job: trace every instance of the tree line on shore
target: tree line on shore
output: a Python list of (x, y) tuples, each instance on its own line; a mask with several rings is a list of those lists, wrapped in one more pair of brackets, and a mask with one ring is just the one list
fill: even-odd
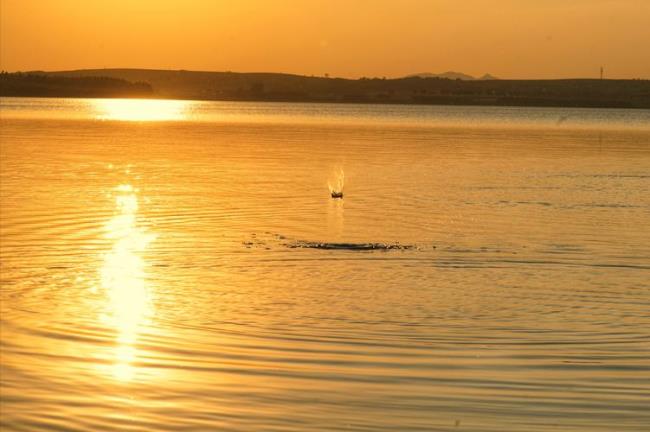
[(56, 76), (34, 73), (16, 73), (0, 72), (0, 96), (47, 97), (151, 97), (154, 93), (151, 85), (144, 82), (130, 82), (119, 78), (90, 76), (86, 77), (78, 77)]

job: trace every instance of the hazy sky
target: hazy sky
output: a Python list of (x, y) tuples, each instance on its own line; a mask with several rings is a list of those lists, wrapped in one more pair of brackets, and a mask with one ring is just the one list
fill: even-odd
[(125, 67), (199, 70), (264, 71), (349, 77), (372, 76), (392, 77), (421, 72), (459, 71), (475, 75), (489, 73), (505, 78), (534, 78), (597, 77), (602, 64), (609, 78), (650, 78), (650, 0), (180, 0), (0, 0), (0, 68), (7, 70), (58, 70), (84, 68)]

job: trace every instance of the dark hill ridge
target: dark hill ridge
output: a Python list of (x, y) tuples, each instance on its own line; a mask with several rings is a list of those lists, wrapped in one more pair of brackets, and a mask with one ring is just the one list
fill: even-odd
[(465, 74), (460, 72), (449, 71), (444, 73), (436, 74), (427, 72), (409, 75), (404, 78), (416, 77), (425, 78), (446, 78), (450, 79), (471, 80), (475, 80), (476, 78), (470, 75)]
[(368, 78), (354, 79), (333, 78), (274, 73), (208, 72), (177, 70), (116, 69), (96, 69), (56, 72), (38, 72), (47, 76), (62, 77), (108, 77), (133, 82), (145, 82), (150, 84), (156, 97), (187, 99), (218, 100), (383, 103), (416, 104), (491, 105), (585, 107), (650, 108), (650, 80), (609, 80), (587, 79), (530, 80), (478, 79), (471, 80), (451, 79), (436, 77), (424, 78), (417, 76), (393, 79)]
[(153, 97), (153, 90), (150, 84), (143, 82), (130, 82), (120, 78), (101, 76), (93, 76), (73, 77), (54, 75), (49, 75), (42, 73), (11, 73), (1, 72), (0, 77), (0, 96), (76, 97)]

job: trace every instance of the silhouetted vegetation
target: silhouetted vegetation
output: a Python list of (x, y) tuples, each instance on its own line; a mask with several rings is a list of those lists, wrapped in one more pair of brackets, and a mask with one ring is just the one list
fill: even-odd
[(148, 82), (155, 90), (155, 95), (159, 97), (185, 99), (318, 102), (481, 105), (650, 108), (650, 80), (610, 80), (588, 79), (538, 80), (466, 80), (415, 76), (395, 79), (375, 78), (349, 79), (269, 73), (200, 72), (187, 71), (128, 69), (99, 69), (45, 73), (49, 77), (107, 77), (134, 82)]
[(50, 75), (42, 73), (14, 73), (0, 72), (0, 96), (56, 97), (150, 97), (154, 93), (150, 84), (142, 82), (130, 82), (119, 78), (94, 76), (82, 77), (73, 77)]

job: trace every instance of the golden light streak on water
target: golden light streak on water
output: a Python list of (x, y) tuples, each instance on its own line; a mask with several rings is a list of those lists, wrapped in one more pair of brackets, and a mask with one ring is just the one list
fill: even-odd
[(344, 206), (344, 200), (338, 199), (328, 199), (327, 216), (327, 221), (328, 231), (332, 237), (338, 241), (343, 237), (345, 231)]
[(137, 371), (134, 365), (138, 355), (136, 344), (141, 326), (147, 325), (153, 312), (150, 300), (150, 294), (147, 288), (145, 270), (146, 264), (140, 255), (154, 236), (137, 226), (138, 201), (136, 191), (130, 184), (117, 186), (115, 202), (117, 214), (106, 224), (106, 236), (113, 241), (112, 249), (105, 255), (101, 275), (101, 284), (108, 298), (108, 313), (105, 318), (117, 331), (116, 346), (114, 352), (113, 369), (112, 373), (115, 378), (122, 381), (130, 381)]
[(192, 102), (177, 100), (160, 100), (138, 99), (98, 99), (93, 101), (98, 119), (105, 120), (138, 121), (175, 121), (187, 119), (188, 114), (188, 108)]

